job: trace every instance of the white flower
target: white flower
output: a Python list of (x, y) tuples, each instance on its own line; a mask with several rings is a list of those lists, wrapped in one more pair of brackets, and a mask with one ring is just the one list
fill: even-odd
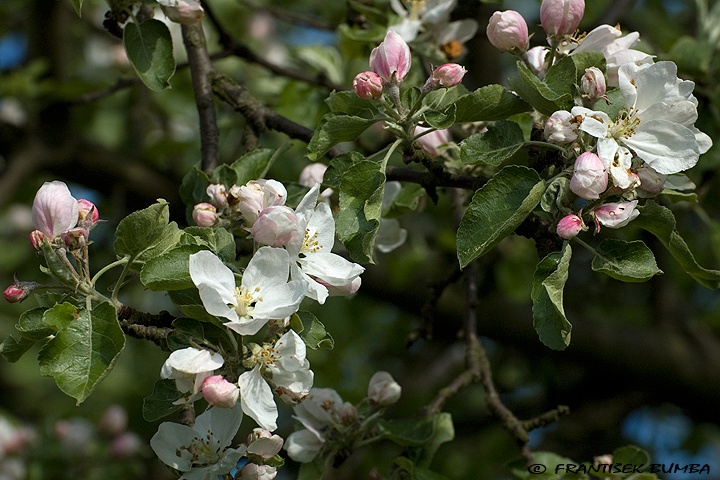
[(189, 268), (191, 278), (199, 290), (200, 297), (207, 312), (213, 315), (229, 319), (225, 326), (243, 335), (251, 335), (257, 333), (268, 320), (285, 318), (293, 314), (297, 309), (306, 292), (306, 285), (301, 281), (296, 280), (288, 282), (290, 263), (289, 255), (285, 250), (269, 247), (261, 247), (253, 256), (243, 274), (240, 287), (236, 287), (234, 274), (216, 255), (206, 250), (190, 255)]
[(255, 428), (252, 433), (248, 436), (247, 443), (247, 455), (256, 455), (266, 460), (271, 458), (278, 454), (282, 447), (284, 441), (281, 437), (261, 428)]
[(625, 100), (625, 107), (614, 121), (607, 114), (580, 107), (573, 107), (572, 114), (584, 117), (579, 129), (598, 139), (598, 155), (610, 164), (628, 156), (623, 147), (630, 151), (660, 174), (673, 174), (689, 169), (697, 163), (700, 154), (706, 152), (712, 144), (709, 137), (693, 126), (697, 116), (697, 101), (692, 94), (694, 83), (677, 78), (677, 66), (670, 61), (644, 65), (628, 64), (621, 66), (618, 73), (621, 90)]
[(220, 476), (227, 474), (236, 467), (237, 461), (244, 455), (245, 447), (237, 449), (228, 448), (240, 426), (243, 414), (239, 407), (233, 408), (211, 408), (197, 417), (193, 427), (170, 422), (163, 422), (149, 443), (158, 457), (167, 465), (184, 473), (179, 479), (183, 480), (215, 480)]
[[(604, 204), (597, 208), (593, 213), (597, 221), (604, 226), (615, 229), (623, 227), (638, 216), (640, 212), (636, 208), (638, 201), (634, 200), (630, 202)], [(596, 225), (596, 231), (599, 231), (599, 225)]]
[(301, 233), (288, 243), (287, 248), (292, 262), (291, 269), (292, 278), (305, 281), (308, 287), (307, 296), (316, 300), (322, 304), (328, 296), (328, 288), (316, 280), (334, 286), (345, 286), (352, 283), (365, 270), (361, 266), (351, 262), (338, 255), (331, 252), (334, 245), (335, 231), (335, 222), (328, 203), (317, 203), (320, 184), (316, 184), (301, 201), (295, 211), (298, 219), (298, 226)]
[(276, 422), (278, 415), (271, 388), (262, 373), (270, 374), (277, 391), (300, 400), (306, 396), (312, 386), (314, 375), (306, 358), (306, 349), (304, 341), (291, 329), (285, 334), (273, 345), (266, 345), (259, 347), (253, 352), (254, 368), (241, 374), (239, 379), (240, 395), (243, 411), (256, 421), (260, 426), (270, 431), (274, 431), (277, 427)]
[(378, 371), (371, 377), (368, 388), (368, 398), (373, 402), (381, 406), (386, 406), (396, 403), (400, 398), (402, 390), (401, 387), (388, 372), (382, 371)]
[(240, 480), (273, 480), (277, 474), (277, 468), (269, 465), (259, 465), (252, 463), (248, 463), (242, 470)]
[(201, 349), (189, 347), (172, 352), (164, 364), (161, 371), (161, 379), (175, 379), (177, 391), (188, 394), (175, 403), (182, 403), (193, 402), (202, 396), (201, 387), (204, 380), (213, 374), (214, 370), (222, 367), (224, 360), (220, 354)]
[(479, 25), (473, 20), (467, 19), (453, 22), (449, 22), (451, 12), (455, 7), (457, 0), (410, 0), (407, 10), (400, 0), (391, 0), (391, 5), (393, 9), (402, 19), (399, 24), (390, 25), (387, 29), (396, 31), (406, 42), (412, 42), (422, 30), (429, 32), (436, 45), (441, 46), (452, 41), (462, 44), (474, 36)]

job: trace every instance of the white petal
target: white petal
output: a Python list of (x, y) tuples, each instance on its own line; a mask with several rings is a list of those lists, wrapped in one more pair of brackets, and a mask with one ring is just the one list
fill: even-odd
[(416, 38), (422, 24), (421, 21), (417, 20), (404, 19), (401, 23), (388, 26), (388, 30), (392, 30), (398, 33), (402, 39), (406, 42), (412, 42)]
[(245, 413), (256, 421), (258, 425), (270, 431), (274, 431), (277, 427), (276, 422), (278, 414), (271, 389), (259, 372), (258, 367), (250, 371), (246, 372), (241, 375), (238, 382), (241, 392), (241, 400), (242, 408)]
[(350, 283), (364, 271), (363, 267), (347, 260), (340, 256), (332, 253), (326, 253), (320, 252), (298, 260), (304, 273), (318, 278), (332, 285), (340, 286)]
[(275, 342), (274, 350), (280, 357), (276, 363), (280, 369), (290, 372), (296, 371), (306, 365), (306, 344), (294, 330), (290, 330)]
[(290, 262), (288, 252), (284, 249), (265, 246), (257, 250), (251, 259), (243, 274), (242, 285), (248, 289), (261, 288), (261, 289), (286, 283), (288, 280)]
[(195, 430), (188, 426), (171, 422), (164, 422), (159, 427), (155, 435), (151, 438), (150, 443), (151, 447), (161, 461), (167, 465), (180, 471), (189, 471), (192, 465), (192, 456), (186, 449), (179, 449), (183, 446), (189, 446), (198, 433)]
[(307, 287), (305, 283), (300, 280), (294, 280), (287, 283), (266, 288), (260, 291), (261, 300), (258, 301), (251, 313), (252, 318), (279, 319), (285, 318), (296, 312), (307, 291)]
[(291, 273), (293, 280), (299, 280), (304, 283), (306, 291), (305, 295), (323, 305), (329, 294), (328, 289), (305, 273), (302, 270), (296, 263), (291, 266)]
[(308, 430), (303, 429), (292, 433), (287, 438), (285, 445), (289, 457), (297, 462), (304, 463), (312, 462), (324, 445), (324, 440), (318, 437)]
[(317, 232), (317, 240), (320, 246), (320, 251), (324, 251), (329, 252), (333, 248), (335, 236), (335, 222), (329, 205), (323, 202), (318, 205), (310, 217), (306, 228), (313, 232)]
[(258, 318), (244, 317), (236, 321), (223, 323), (223, 325), (241, 335), (253, 335), (259, 331), (267, 322), (269, 318)]
[(464, 19), (449, 23), (441, 32), (437, 40), (440, 45), (447, 43), (454, 40), (462, 44), (474, 37), (478, 29), (478, 23), (472, 19)]
[(219, 450), (229, 446), (240, 427), (244, 413), (238, 404), (233, 408), (220, 408), (212, 407), (197, 417), (193, 429), (201, 436), (207, 435), (208, 431), (212, 432), (212, 436), (218, 443)]
[(219, 290), (215, 287), (204, 284), (199, 284), (198, 289), (201, 300), (207, 312), (212, 315), (222, 317), (232, 321), (237, 321), (239, 318), (234, 306), (236, 302), (235, 297), (224, 290)]
[[(273, 373), (273, 383), (288, 390), (297, 396), (300, 397), (307, 395), (312, 387), (314, 380), (314, 372), (308, 368), (304, 368), (292, 372), (284, 371), (278, 371)], [(309, 362), (307, 362), (305, 367), (309, 367)]]
[(189, 272), (192, 280), (195, 285), (203, 284), (222, 292), (223, 296), (229, 295), (232, 297), (235, 287), (235, 280), (233, 272), (213, 253), (209, 251), (204, 250), (189, 256)]
[(375, 246), (381, 253), (389, 253), (403, 244), (404, 244), (407, 238), (407, 231), (400, 227), (400, 223), (395, 219), (387, 219), (381, 218), (380, 223), (375, 240)]
[(666, 174), (677, 173), (689, 169), (697, 163), (699, 156), (699, 148), (693, 131), (681, 125), (661, 119), (657, 119), (641, 123), (635, 134), (624, 140), (625, 144), (634, 150), (635, 154), (659, 173)]
[(295, 211), (298, 214), (300, 214), (308, 218), (311, 213), (316, 207), (319, 194), (319, 190), (321, 185), (318, 183), (312, 187), (299, 203)]
[(202, 372), (212, 371), (221, 367), (224, 363), (223, 358), (220, 354), (211, 352), (207, 350), (197, 349), (192, 347), (188, 347), (183, 349), (177, 350), (171, 353), (165, 364), (169, 367), (178, 371), (189, 374), (196, 374)]

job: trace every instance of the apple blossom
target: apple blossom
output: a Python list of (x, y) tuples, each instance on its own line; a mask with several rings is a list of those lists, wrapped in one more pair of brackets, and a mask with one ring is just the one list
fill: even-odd
[(220, 210), (224, 210), (228, 205), (228, 196), (226, 188), (223, 184), (210, 184), (206, 189), (206, 193), (210, 199), (210, 203)]
[(33, 248), (38, 251), (40, 250), (43, 243), (47, 242), (47, 238), (43, 232), (39, 230), (33, 230), (29, 236), (29, 240)]
[(556, 231), (561, 238), (568, 240), (576, 236), (581, 231), (586, 228), (582, 219), (577, 214), (569, 214), (562, 218), (558, 223)]
[(239, 397), (239, 389), (236, 384), (230, 382), (220, 375), (214, 375), (204, 379), (201, 386), (202, 395), (209, 404), (221, 408), (231, 408), (235, 406)]
[(314, 374), (306, 357), (306, 349), (304, 341), (292, 330), (290, 330), (272, 345), (255, 346), (250, 361), (255, 364), (252, 369), (241, 374), (238, 382), (240, 389), (240, 397), (243, 411), (257, 422), (263, 428), (273, 432), (276, 428), (277, 410), (271, 389), (263, 375), (271, 375), (271, 380), (275, 387), (289, 397), (301, 401), (308, 393), (313, 384)]
[(564, 144), (574, 142), (577, 138), (578, 124), (574, 121), (575, 117), (571, 112), (564, 110), (560, 110), (555, 112), (546, 120), (543, 134), (546, 140), (552, 143)]
[(150, 443), (153, 450), (163, 463), (183, 473), (180, 480), (196, 480), (215, 479), (232, 471), (245, 452), (243, 445), (239, 449), (228, 448), (240, 427), (243, 415), (242, 410), (237, 406), (233, 408), (210, 408), (196, 418), (193, 427), (166, 421), (160, 425), (156, 434), (151, 438)]
[(386, 35), (383, 42), (377, 47), (372, 50), (369, 61), (369, 65), (370, 69), (380, 76), (386, 82), (398, 83), (403, 82), (410, 69), (412, 59), (409, 47), (397, 32), (390, 30)]
[(249, 463), (241, 470), (240, 480), (273, 480), (277, 474), (277, 468), (269, 465), (258, 465), (253, 463)]
[(259, 180), (253, 180), (242, 186), (234, 185), (230, 190), (228, 197), (229, 204), (241, 214), (248, 228), (252, 227), (255, 221), (264, 209), (271, 206), (284, 205), (287, 198), (287, 192), (283, 184), (277, 181), (270, 179), (261, 179)]
[[(604, 204), (595, 209), (593, 213), (597, 221), (600, 224), (609, 228), (619, 228), (624, 226), (637, 217), (640, 213), (636, 208), (638, 201), (633, 199), (633, 201), (620, 203), (610, 203)], [(599, 230), (599, 225), (596, 225), (596, 230)]]
[(127, 411), (121, 405), (112, 405), (106, 409), (101, 418), (98, 426), (100, 431), (106, 435), (112, 436), (121, 434), (127, 429), (128, 417)]
[(365, 71), (367, 72), (362, 72), (356, 75), (352, 82), (354, 93), (355, 91), (356, 96), (362, 99), (367, 100), (379, 99), (382, 95), (383, 89), (383, 79), (376, 73), (372, 71)]
[(454, 63), (446, 63), (434, 69), (426, 84), (426, 89), (435, 89), (439, 87), (449, 88), (454, 86), (460, 84), (467, 70), (461, 65)]
[(250, 234), (258, 244), (274, 247), (279, 247), (287, 245), (295, 235), (301, 235), (298, 231), (298, 219), (294, 211), (289, 207), (282, 205), (268, 207), (262, 211), (250, 230)]
[(76, 226), (79, 218), (79, 208), (77, 200), (72, 196), (66, 184), (59, 181), (53, 181), (51, 182), (45, 182), (38, 191), (33, 202), (32, 213), (32, 217), (35, 228), (44, 234), (46, 238), (52, 239)]
[[(329, 166), (319, 162), (315, 162), (307, 165), (301, 171), (298, 182), (300, 185), (311, 188), (316, 184), (322, 184), (325, 172)], [(319, 195), (319, 201), (328, 201), (334, 192), (332, 189), (328, 188), (322, 191)]]
[(248, 437), (246, 441), (247, 447), (247, 454), (256, 456), (266, 460), (271, 458), (278, 454), (282, 448), (284, 441), (282, 437), (262, 428), (254, 428), (252, 432)]
[(308, 288), (303, 281), (295, 280), (288, 282), (290, 259), (287, 251), (266, 246), (257, 250), (244, 271), (240, 287), (236, 287), (234, 274), (216, 255), (208, 251), (198, 252), (189, 256), (189, 272), (192, 280), (198, 289), (203, 305), (209, 314), (229, 319), (224, 325), (242, 335), (251, 335), (257, 333), (268, 320), (285, 318), (295, 313)]
[(433, 130), (428, 127), (417, 126), (414, 132), (416, 137), (415, 141), (423, 147), (423, 149), (432, 155), (437, 156), (440, 154), (439, 147), (450, 142), (451, 141), (450, 132), (448, 129)]
[(543, 28), (549, 37), (568, 35), (574, 33), (583, 17), (585, 8), (585, 0), (543, 0), (540, 9), (540, 17)]
[(546, 57), (550, 50), (548, 47), (540, 46), (529, 48), (523, 57), (527, 65), (535, 75), (542, 79), (544, 76), (548, 67), (546, 63)]
[(377, 372), (371, 377), (368, 388), (368, 398), (373, 402), (381, 406), (387, 406), (396, 403), (400, 398), (402, 390), (401, 386), (397, 383), (389, 373), (384, 371)]
[(620, 86), (625, 102), (625, 107), (613, 121), (606, 113), (579, 107), (572, 108), (573, 115), (582, 117), (579, 129), (598, 139), (598, 155), (607, 162), (615, 162), (617, 157), (627, 157), (631, 152), (660, 174), (672, 174), (691, 168), (697, 163), (700, 154), (706, 152), (712, 144), (711, 139), (693, 126), (697, 116), (697, 101), (692, 94), (694, 83), (676, 78), (677, 68), (671, 61), (645, 65), (625, 64), (618, 71)]
[(570, 190), (574, 193), (582, 198), (589, 200), (599, 199), (601, 193), (606, 190), (608, 182), (608, 174), (603, 161), (595, 154), (591, 152), (583, 152), (575, 161), (573, 173), (570, 183)]
[(606, 92), (606, 84), (604, 75), (602, 71), (596, 67), (591, 67), (586, 69), (581, 81), (581, 93), (591, 99), (597, 99), (603, 97)]
[(188, 25), (199, 23), (204, 18), (204, 11), (200, 3), (195, 0), (158, 0), (163, 11), (170, 20), (176, 23)]
[(503, 52), (525, 52), (528, 48), (528, 29), (527, 24), (522, 15), (513, 10), (495, 11), (489, 21), (486, 31), (487, 36), (490, 42), (494, 47)]
[(637, 175), (640, 181), (639, 190), (646, 193), (647, 195), (652, 196), (659, 194), (663, 190), (667, 179), (667, 175), (657, 173), (654, 169), (646, 165), (643, 165), (637, 169)]
[(298, 218), (298, 230), (301, 234), (294, 237), (286, 247), (291, 259), (291, 275), (294, 280), (303, 280), (307, 286), (307, 296), (323, 304), (328, 295), (328, 289), (318, 282), (322, 281), (333, 286), (341, 286), (348, 285), (364, 271), (363, 267), (347, 260), (340, 256), (331, 252), (334, 245), (335, 235), (335, 221), (328, 203), (318, 202), (320, 184), (316, 184), (301, 201), (295, 211)]
[(133, 432), (123, 432), (113, 439), (109, 449), (110, 456), (115, 459), (129, 459), (140, 453), (145, 445), (145, 441), (137, 434)]
[(173, 351), (163, 365), (161, 372), (161, 379), (175, 379), (177, 391), (187, 394), (176, 403), (187, 403), (195, 401), (202, 396), (201, 387), (204, 380), (213, 374), (214, 370), (222, 367), (225, 359), (218, 353), (213, 353), (207, 350), (189, 347)]
[(97, 223), (99, 219), (99, 213), (96, 207), (93, 203), (88, 200), (84, 199), (78, 199), (78, 205), (79, 223), (83, 225), (89, 229)]

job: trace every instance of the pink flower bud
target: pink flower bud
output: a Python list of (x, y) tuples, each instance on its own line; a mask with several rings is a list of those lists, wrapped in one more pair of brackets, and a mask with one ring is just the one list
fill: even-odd
[(530, 68), (534, 74), (542, 78), (546, 72), (547, 66), (545, 61), (549, 50), (547, 47), (537, 46), (527, 50), (526, 55), (526, 60)]
[(220, 210), (225, 209), (228, 205), (228, 198), (225, 186), (222, 184), (212, 184), (207, 187), (206, 192), (210, 199), (210, 203)]
[(264, 459), (269, 459), (275, 456), (281, 449), (284, 442), (283, 438), (266, 430), (259, 428), (255, 428), (252, 433), (248, 436), (247, 443), (247, 453), (261, 457)]
[(77, 224), (79, 216), (79, 209), (77, 200), (71, 194), (65, 183), (58, 181), (46, 182), (42, 186), (38, 191), (33, 202), (32, 213), (33, 223), (36, 229), (42, 231), (50, 240), (72, 228)]
[(369, 68), (380, 76), (386, 82), (400, 83), (404, 80), (410, 70), (412, 58), (410, 50), (407, 44), (397, 32), (391, 30), (387, 32), (384, 40), (379, 46), (372, 50), (369, 61)]
[(639, 189), (651, 196), (659, 194), (664, 188), (665, 182), (668, 175), (660, 174), (649, 166), (643, 165), (637, 169), (637, 176), (640, 182)]
[(266, 208), (260, 215), (251, 228), (250, 233), (253, 238), (257, 243), (274, 247), (279, 247), (287, 245), (296, 235), (300, 235), (299, 226), (299, 221), (294, 211), (286, 206), (280, 205)]
[(581, 80), (581, 92), (588, 97), (592, 99), (597, 99), (604, 96), (606, 92), (606, 84), (604, 75), (602, 71), (596, 67), (587, 68)]
[(83, 222), (82, 223), (86, 225), (91, 226), (98, 222), (99, 218), (99, 213), (96, 207), (93, 203), (88, 200), (84, 199), (78, 199), (78, 205), (79, 223)]
[(528, 27), (523, 17), (517, 12), (513, 10), (508, 10), (504, 11), (496, 11), (490, 18), (486, 31), (487, 36), (491, 44), (499, 50), (503, 52), (525, 52), (528, 48)]
[(218, 220), (217, 210), (213, 204), (203, 202), (194, 206), (192, 216), (194, 222), (197, 226), (204, 227), (211, 227), (217, 224)]
[[(187, 25), (199, 23), (204, 17), (204, 11), (200, 3), (194, 0), (177, 0), (173, 6), (162, 5), (162, 10), (170, 20), (176, 23), (185, 24)], [(160, 1), (161, 4), (168, 3)]]
[(574, 237), (582, 230), (586, 228), (583, 221), (578, 215), (572, 214), (563, 217), (558, 223), (556, 232), (562, 239), (568, 240)]
[(585, 4), (585, 0), (543, 0), (540, 9), (540, 17), (543, 28), (549, 37), (567, 35), (574, 33), (577, 29), (580, 22), (584, 14)]
[(203, 396), (208, 403), (214, 406), (222, 408), (231, 408), (235, 406), (239, 397), (239, 389), (237, 385), (226, 380), (220, 375), (208, 376), (203, 380), (201, 389)]
[[(416, 142), (422, 146), (424, 150), (434, 156), (438, 156), (440, 153), (439, 147), (451, 141), (449, 129), (443, 129), (441, 130), (435, 130), (427, 134), (421, 136), (416, 139)], [(422, 127), (417, 126), (414, 132), (416, 136), (431, 129)]]
[(608, 174), (603, 161), (595, 154), (591, 152), (584, 152), (575, 160), (573, 175), (570, 182), (570, 190), (574, 193), (582, 198), (589, 200), (598, 199), (601, 193), (606, 190), (608, 182)]
[(402, 388), (393, 378), (388, 372), (383, 371), (379, 371), (372, 376), (368, 387), (368, 398), (373, 402), (381, 406), (385, 406), (393, 404), (397, 402), (401, 396)]
[(574, 117), (569, 111), (561, 110), (553, 113), (546, 121), (544, 129), (544, 136), (548, 142), (562, 144), (570, 143), (576, 140), (578, 136), (578, 123), (574, 121)]
[(609, 228), (620, 228), (626, 225), (632, 220), (638, 216), (640, 212), (636, 209), (637, 199), (630, 202), (616, 203), (610, 203), (602, 205), (595, 210), (594, 214), (597, 221), (596, 230), (600, 229), (600, 224)]
[(322, 163), (317, 162), (306, 165), (302, 170), (299, 177), (299, 184), (306, 187), (311, 188), (318, 183), (322, 183), (327, 166)]
[(377, 73), (370, 71), (358, 73), (353, 81), (353, 89), (355, 93), (359, 98), (367, 100), (376, 99), (380, 98), (382, 96), (383, 88), (383, 80)]
[(23, 300), (30, 294), (31, 290), (23, 287), (22, 285), (18, 285), (18, 283), (14, 283), (5, 289), (4, 293), (4, 297), (7, 302), (12, 303), (18, 303)]
[(431, 85), (435, 88), (441, 87), (448, 88), (460, 84), (467, 70), (461, 65), (453, 63), (447, 63), (438, 67), (433, 71), (431, 76), (426, 85)]
[(47, 241), (45, 235), (42, 231), (38, 230), (34, 230), (29, 236), (30, 243), (34, 249), (38, 251), (41, 249), (41, 245)]
[(83, 247), (87, 244), (87, 240), (89, 236), (89, 233), (87, 229), (82, 227), (76, 227), (68, 230), (60, 235), (61, 238), (67, 247), (71, 250), (76, 250)]
[(285, 188), (281, 183), (274, 180), (269, 180), (262, 179), (250, 181), (245, 186), (233, 186), (229, 193), (228, 200), (231, 205), (240, 212), (248, 227), (251, 227), (264, 209), (270, 206), (284, 205), (287, 198), (287, 192)]

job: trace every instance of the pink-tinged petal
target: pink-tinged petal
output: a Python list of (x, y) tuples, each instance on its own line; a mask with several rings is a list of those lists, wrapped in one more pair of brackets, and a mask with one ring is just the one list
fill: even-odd
[(699, 158), (699, 149), (694, 131), (679, 124), (662, 119), (655, 119), (646, 122), (642, 122), (635, 134), (624, 140), (625, 145), (632, 149), (638, 156), (659, 173), (670, 174), (681, 172), (695, 166)]
[(66, 184), (59, 181), (53, 181), (44, 183), (35, 196), (32, 209), (32, 215), (33, 223), (36, 229), (41, 231), (48, 237), (53, 238), (76, 226), (79, 216), (79, 209), (77, 201), (71, 194)]
[(379, 75), (386, 81), (392, 81), (394, 75), (394, 80), (398, 82), (402, 82), (408, 74), (411, 64), (411, 53), (408, 45), (397, 32), (390, 30), (387, 33), (383, 42), (371, 52), (370, 61), (370, 69)]
[(273, 432), (277, 427), (276, 422), (278, 414), (271, 389), (260, 373), (258, 367), (250, 371), (246, 372), (241, 375), (239, 379), (239, 385), (241, 393), (241, 403), (243, 412), (255, 420), (259, 426)]
[(331, 253), (320, 252), (300, 259), (299, 262), (304, 272), (309, 275), (320, 279), (332, 285), (339, 286), (346, 285), (363, 273), (364, 267), (349, 261), (338, 255)]

